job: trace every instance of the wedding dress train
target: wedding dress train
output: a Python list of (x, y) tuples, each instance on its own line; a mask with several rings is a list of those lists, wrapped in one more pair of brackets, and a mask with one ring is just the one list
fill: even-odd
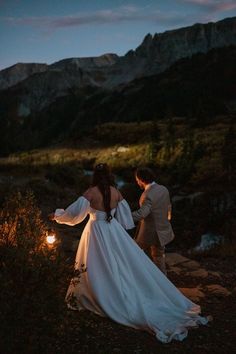
[(113, 217), (110, 222), (106, 222), (106, 212), (92, 209), (88, 200), (83, 197), (79, 198), (65, 210), (57, 209), (55, 213), (55, 220), (59, 223), (73, 225), (82, 222), (89, 213), (89, 219), (83, 231), (76, 256), (75, 267), (77, 274), (71, 281), (66, 297), (68, 307), (79, 310), (86, 309), (102, 316), (107, 316), (121, 324), (153, 333), (162, 342), (167, 343), (174, 339), (183, 340), (187, 335), (189, 327), (194, 327), (208, 322), (208, 318), (199, 316), (201, 308), (184, 296), (165, 276), (137, 245), (125, 230), (134, 227), (130, 209), (127, 202), (123, 199), (116, 208), (111, 211)]

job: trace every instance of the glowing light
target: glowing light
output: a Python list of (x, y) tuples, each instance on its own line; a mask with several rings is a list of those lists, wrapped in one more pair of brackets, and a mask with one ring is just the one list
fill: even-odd
[(55, 235), (47, 235), (46, 238), (47, 243), (51, 245), (56, 241), (56, 239)]

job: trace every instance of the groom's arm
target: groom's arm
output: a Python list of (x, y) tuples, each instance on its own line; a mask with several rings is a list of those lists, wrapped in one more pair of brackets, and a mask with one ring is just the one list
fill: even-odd
[(137, 222), (147, 217), (150, 213), (152, 209), (152, 198), (151, 200), (150, 196), (146, 196), (141, 206), (138, 210), (132, 212), (132, 215), (134, 222)]

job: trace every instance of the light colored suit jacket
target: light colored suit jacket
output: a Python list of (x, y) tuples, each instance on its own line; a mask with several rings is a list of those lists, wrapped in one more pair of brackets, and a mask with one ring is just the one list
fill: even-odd
[(166, 187), (158, 184), (154, 183), (147, 188), (142, 194), (139, 203), (141, 208), (131, 213), (133, 217), (134, 222), (140, 222), (137, 238), (136, 236), (136, 241), (146, 244), (148, 246), (157, 244), (161, 244), (162, 247), (167, 244), (174, 239), (174, 235), (171, 224), (168, 219), (168, 213), (171, 208), (170, 198), (169, 193)]

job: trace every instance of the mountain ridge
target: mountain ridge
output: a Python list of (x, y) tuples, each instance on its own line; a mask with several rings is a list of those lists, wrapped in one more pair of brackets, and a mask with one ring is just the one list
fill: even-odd
[[(216, 114), (236, 114), (236, 66), (236, 45), (218, 47), (204, 53), (198, 52), (188, 57), (180, 58), (163, 71), (156, 73), (155, 62), (150, 60), (155, 56), (156, 47), (152, 35), (147, 35), (138, 50), (138, 58), (134, 59), (135, 53), (128, 53), (122, 59), (114, 54), (108, 54), (96, 59), (86, 58), (82, 60), (74, 59), (65, 59), (54, 64), (49, 71), (43, 67), (41, 72), (34, 72), (27, 78), (13, 86), (0, 91), (0, 130), (2, 134), (0, 148), (5, 152), (41, 146), (62, 136), (77, 135), (76, 131), (82, 133), (85, 127), (111, 121), (133, 121), (156, 120), (165, 118), (169, 109), (173, 115), (190, 116), (195, 120), (211, 119)], [(236, 29), (236, 17), (228, 22)], [(107, 85), (109, 77), (113, 78), (113, 86)], [(146, 76), (138, 75), (145, 68)], [(148, 70), (148, 64), (151, 69), (153, 63), (154, 73)], [(127, 64), (121, 65), (122, 60), (127, 60)], [(140, 65), (132, 65), (136, 59)], [(30, 138), (25, 137), (30, 131)], [(193, 35), (194, 31), (185, 35)], [(130, 76), (125, 75), (128, 70)], [(131, 78), (135, 72), (135, 79)], [(87, 69), (90, 62), (90, 70)], [(221, 22), (225, 24), (227, 20)]]
[[(34, 70), (28, 70), (28, 77), (37, 72), (43, 72), (57, 69), (66, 70), (72, 67), (83, 70), (91, 79), (90, 85), (105, 87), (109, 89), (128, 82), (136, 78), (156, 74), (163, 71), (172, 65), (176, 61), (182, 58), (190, 56), (199, 52), (206, 52), (213, 48), (232, 45), (236, 45), (236, 17), (232, 17), (215, 22), (210, 22), (206, 24), (201, 24), (197, 23), (193, 25), (163, 32), (152, 35), (150, 33), (145, 36), (141, 44), (134, 50), (130, 50), (123, 57), (113, 53), (108, 53), (97, 57), (71, 58), (63, 59), (49, 65), (36, 63), (30, 64), (26, 64), (20, 63), (0, 71), (0, 90), (8, 88), (26, 79), (27, 79), (27, 67), (32, 68), (34, 65)], [(25, 74), (20, 76), (18, 80), (15, 78), (11, 79), (11, 70), (15, 67), (25, 66), (24, 70)], [(10, 78), (6, 77), (9, 72)], [(77, 86), (81, 86), (79, 81)]]

